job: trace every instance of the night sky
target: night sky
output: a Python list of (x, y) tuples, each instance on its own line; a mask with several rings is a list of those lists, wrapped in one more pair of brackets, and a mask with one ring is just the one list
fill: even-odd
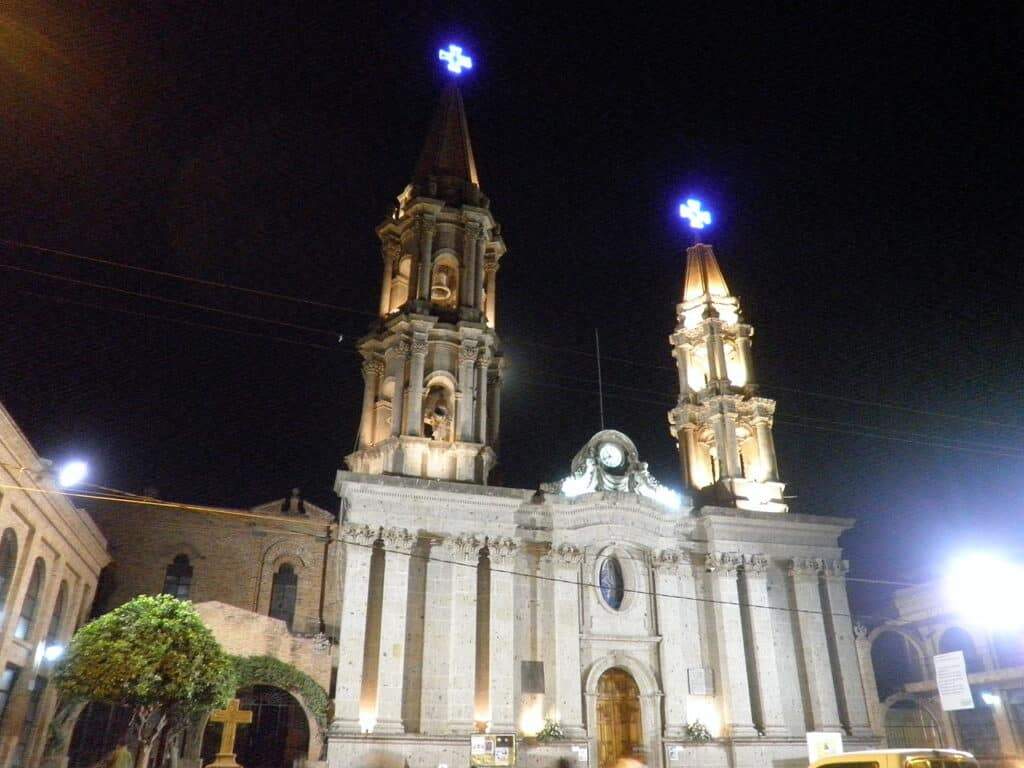
[[(637, 4), (561, 11), (539, 6), (327, 3), (18, 3), (0, 11), (0, 238), (301, 299), (301, 303), (0, 244), (0, 297), (7, 320), (0, 356), (0, 397), (43, 455), (88, 457), (96, 483), (132, 491), (155, 486), (166, 499), (244, 507), (281, 497), (294, 485), (333, 510), (332, 477), (355, 439), (363, 386), (353, 345), (377, 310), (381, 257), (374, 231), (408, 181), (442, 84), (436, 48), (458, 40), (477, 62), (462, 84), (481, 181), (508, 245), (498, 281), (498, 325), (509, 366), (503, 398), (501, 472), (505, 484), (530, 488), (565, 475), (574, 452), (599, 428), (593, 330), (601, 331), (608, 425), (630, 434), (657, 477), (678, 487), (678, 464), (664, 416), (676, 393), (669, 344), (688, 236), (673, 213), (681, 195), (697, 194), (717, 216), (709, 240), (755, 334), (754, 353), (763, 394), (778, 399), (776, 444), (793, 511), (859, 517), (858, 530), (843, 539), (856, 575), (914, 581), (933, 576), (957, 549), (989, 546), (1016, 557), (1024, 550), (1024, 423), (1021, 388), (1024, 348), (1019, 84), (1020, 10), (871, 9), (865, 3), (824, 12), (678, 4), (676, 17), (642, 14)], [(876, 606), (880, 587), (859, 585), (855, 605)]]

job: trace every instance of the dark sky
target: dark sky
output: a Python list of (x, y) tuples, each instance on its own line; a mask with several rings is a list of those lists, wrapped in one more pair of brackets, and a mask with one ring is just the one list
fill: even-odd
[[(756, 334), (754, 350), (764, 394), (779, 399), (776, 444), (795, 512), (856, 516), (861, 524), (845, 541), (857, 575), (915, 580), (934, 574), (957, 547), (997, 547), (1014, 556), (1024, 548), (1024, 459), (1021, 379), (1024, 348), (1019, 86), (1020, 10), (833, 6), (826, 12), (683, 3), (673, 17), (641, 13), (637, 4), (558, 11), (546, 6), (325, 3), (21, 3), (0, 10), (0, 238), (321, 302), (334, 308), (200, 285), (9, 245), (0, 246), (0, 298), (8, 320), (0, 360), (0, 396), (44, 456), (88, 456), (98, 483), (133, 490), (155, 485), (165, 498), (242, 506), (280, 497), (295, 484), (332, 509), (332, 478), (355, 436), (363, 386), (352, 346), (377, 306), (381, 263), (374, 230), (410, 176), (442, 81), (435, 49), (458, 39), (478, 64), (462, 85), (482, 183), (510, 246), (499, 275), (498, 318), (510, 366), (503, 402), (503, 472), (506, 484), (528, 487), (564, 475), (575, 452), (599, 426), (592, 329), (602, 334), (608, 424), (632, 436), (659, 479), (678, 486), (677, 462), (664, 417), (675, 391), (668, 346), (687, 238), (673, 212), (680, 195), (697, 193), (717, 215), (710, 240)], [(873, 588), (865, 587), (857, 602), (872, 605)]]

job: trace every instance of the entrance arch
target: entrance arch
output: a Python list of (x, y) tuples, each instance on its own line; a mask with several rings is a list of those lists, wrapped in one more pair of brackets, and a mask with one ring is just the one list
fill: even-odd
[[(310, 730), (307, 714), (297, 699), (284, 689), (265, 685), (254, 685), (239, 689), (236, 695), (240, 700), (240, 708), (253, 712), (252, 724), (238, 727), (235, 747), (236, 761), (247, 768), (291, 768), (296, 760), (305, 760), (309, 758)], [(219, 746), (222, 727), (221, 723), (207, 722), (203, 735), (202, 750), (202, 766), (212, 762)]]
[(610, 768), (622, 757), (633, 758), (644, 752), (642, 716), (639, 689), (634, 679), (625, 669), (613, 667), (603, 673), (597, 683), (598, 768)]

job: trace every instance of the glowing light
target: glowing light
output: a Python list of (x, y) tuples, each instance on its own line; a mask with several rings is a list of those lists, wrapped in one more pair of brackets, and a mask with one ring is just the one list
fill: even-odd
[(705, 725), (714, 738), (718, 738), (722, 733), (721, 717), (713, 697), (709, 696), (689, 695), (687, 699), (687, 713), (692, 722), (699, 722)]
[(1024, 627), (1024, 608), (1018, 598), (1024, 590), (1024, 567), (1003, 560), (993, 555), (977, 553), (965, 556), (953, 563), (946, 578), (945, 591), (952, 610), (960, 615), (967, 623), (993, 630), (1012, 630)]
[(998, 707), (1001, 703), (1001, 697), (988, 691), (982, 692), (981, 697), (985, 704), (990, 707)]
[(55, 661), (63, 655), (65, 649), (63, 645), (56, 644), (47, 646), (46, 647), (43, 653), (43, 657), (48, 661)]
[(523, 735), (530, 736), (536, 736), (545, 726), (544, 710), (544, 694), (523, 694), (522, 699), (522, 704), (520, 712), (520, 730)]
[(447, 50), (443, 49), (439, 50), (439, 59), (447, 63), (447, 70), (457, 75), (461, 74), (464, 69), (471, 69), (473, 65), (472, 59), (468, 56), (464, 55), (462, 48), (451, 43)]
[(376, 714), (371, 711), (367, 711), (361, 708), (359, 716), (360, 729), (362, 733), (367, 734), (372, 732), (376, 723)]
[(679, 211), (680, 217), (689, 221), (689, 226), (693, 229), (702, 229), (706, 226), (711, 224), (712, 219), (710, 211), (701, 209), (701, 201), (692, 198), (685, 201), (687, 202), (680, 204)]
[(59, 471), (57, 479), (60, 486), (66, 488), (78, 485), (83, 481), (88, 474), (88, 467), (85, 462), (76, 460), (67, 463)]

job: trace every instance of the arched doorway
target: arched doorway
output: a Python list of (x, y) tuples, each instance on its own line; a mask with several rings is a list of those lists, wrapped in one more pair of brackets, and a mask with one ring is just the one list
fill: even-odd
[[(271, 686), (257, 685), (240, 689), (236, 694), (240, 701), (240, 707), (253, 713), (252, 724), (238, 727), (236, 741), (236, 761), (246, 768), (291, 768), (297, 759), (306, 760), (308, 756), (310, 734), (307, 716), (297, 700), (285, 690)], [(220, 741), (222, 724), (209, 722), (203, 734), (202, 765), (208, 765), (215, 757)]]
[(616, 667), (603, 672), (598, 682), (597, 692), (598, 755), (599, 768), (609, 768), (621, 757), (632, 757), (643, 752), (643, 733), (639, 689), (632, 676), (623, 669)]

